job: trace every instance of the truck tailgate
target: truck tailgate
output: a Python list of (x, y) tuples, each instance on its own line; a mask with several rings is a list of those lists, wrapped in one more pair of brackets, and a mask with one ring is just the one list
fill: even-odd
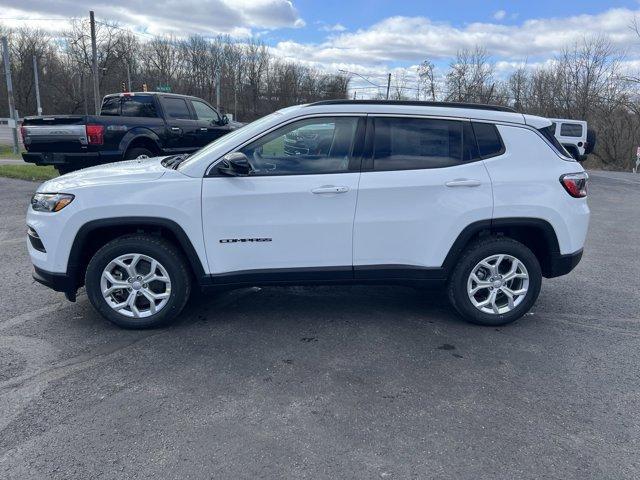
[(87, 147), (87, 140), (85, 124), (33, 125), (26, 124), (22, 128), (22, 132), (24, 144), (27, 151), (32, 152), (77, 152), (86, 151)]

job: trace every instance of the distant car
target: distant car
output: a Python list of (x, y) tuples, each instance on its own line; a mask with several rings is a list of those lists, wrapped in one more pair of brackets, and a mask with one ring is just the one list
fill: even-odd
[(108, 95), (104, 97), (100, 116), (64, 115), (25, 117), (21, 132), (26, 152), (22, 154), (25, 161), (39, 165), (52, 165), (62, 174), (90, 166), (124, 160), (193, 152), (242, 125), (236, 122), (231, 122), (205, 101), (196, 97), (165, 93), (149, 92), (135, 92)]
[(586, 121), (554, 118), (550, 118), (554, 135), (572, 157), (581, 162), (585, 160), (595, 147), (596, 139), (595, 131), (588, 128)]
[[(518, 319), (532, 307), (540, 291), (542, 278), (568, 274), (580, 260), (589, 222), (585, 172), (548, 130), (552, 123), (545, 118), (519, 114), (507, 108), (476, 105), (342, 100), (320, 102), (280, 110), (216, 141), (190, 157), (174, 156), (93, 167), (48, 181), (38, 188), (27, 214), (28, 246), (36, 280), (75, 299), (77, 289), (85, 284), (88, 299), (99, 313), (115, 324), (129, 328), (155, 327), (173, 320), (185, 306), (192, 288), (225, 288), (257, 285), (375, 283), (446, 286), (450, 302), (465, 320), (484, 325), (502, 325)], [(291, 141), (302, 138), (316, 142), (309, 152), (290, 153)], [(328, 131), (332, 137), (328, 148), (319, 147)]]

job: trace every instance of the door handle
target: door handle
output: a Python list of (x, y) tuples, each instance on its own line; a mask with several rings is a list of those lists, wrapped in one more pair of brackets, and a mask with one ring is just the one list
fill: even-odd
[(481, 181), (473, 179), (457, 179), (450, 181), (448, 181), (444, 184), (448, 187), (476, 187), (481, 185)]
[(200, 129), (198, 130), (203, 131), (205, 132), (209, 130), (205, 127), (198, 128)]
[(179, 127), (172, 127), (169, 129), (173, 132), (179, 133), (181, 132), (181, 128)]
[(321, 186), (323, 187), (318, 187), (311, 190), (312, 194), (330, 194), (345, 193), (349, 191), (349, 187), (345, 186)]

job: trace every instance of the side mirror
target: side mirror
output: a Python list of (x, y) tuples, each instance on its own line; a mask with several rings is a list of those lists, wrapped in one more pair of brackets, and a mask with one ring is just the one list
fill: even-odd
[(233, 152), (224, 156), (217, 168), (217, 171), (221, 174), (227, 176), (246, 176), (251, 174), (253, 170), (247, 156), (243, 153), (239, 152)]
[(224, 116), (223, 114), (221, 121), (222, 125), (227, 125), (229, 122), (229, 120), (226, 114)]

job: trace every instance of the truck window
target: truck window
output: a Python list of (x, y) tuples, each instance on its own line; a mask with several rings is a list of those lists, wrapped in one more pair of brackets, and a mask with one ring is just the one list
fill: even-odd
[(174, 118), (181, 119), (191, 119), (191, 115), (185, 100), (181, 98), (166, 98), (166, 96), (163, 100), (167, 116)]
[(561, 123), (560, 136), (573, 137), (582, 137), (582, 125), (573, 123)]
[(101, 115), (110, 116), (116, 116), (120, 115), (120, 97), (116, 96), (112, 96), (110, 97), (105, 97), (101, 109)]
[(193, 106), (198, 120), (212, 121), (216, 123), (220, 122), (220, 118), (217, 112), (206, 104), (202, 102), (198, 101), (192, 101)]
[(122, 116), (137, 117), (157, 117), (157, 114), (154, 99), (150, 96), (139, 96), (124, 96), (122, 99)]

